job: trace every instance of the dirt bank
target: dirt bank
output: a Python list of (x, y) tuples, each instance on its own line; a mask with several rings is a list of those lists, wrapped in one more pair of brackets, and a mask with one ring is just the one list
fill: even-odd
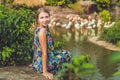
[(102, 41), (98, 39), (100, 37), (92, 37), (87, 40), (95, 44), (103, 47), (110, 50), (116, 51), (120, 51), (120, 47), (118, 47), (114, 45), (111, 43), (105, 42), (107, 41)]
[(5, 67), (1, 67), (0, 70), (0, 80), (46, 80), (44, 76), (43, 78), (43, 75), (40, 73), (34, 71), (30, 68), (27, 66), (9, 66)]

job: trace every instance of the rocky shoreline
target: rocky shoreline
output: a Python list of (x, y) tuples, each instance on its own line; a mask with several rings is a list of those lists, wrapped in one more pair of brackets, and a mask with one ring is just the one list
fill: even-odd
[(89, 39), (87, 40), (99, 46), (101, 46), (107, 49), (114, 51), (120, 51), (120, 47), (118, 47), (114, 45), (111, 43), (109, 43), (105, 41), (99, 40), (99, 37), (98, 36), (96, 37), (87, 38)]
[(44, 76), (43, 77), (42, 73), (37, 73), (39, 72), (34, 71), (26, 65), (27, 66), (13, 66), (1, 67), (0, 70), (0, 80), (46, 80)]

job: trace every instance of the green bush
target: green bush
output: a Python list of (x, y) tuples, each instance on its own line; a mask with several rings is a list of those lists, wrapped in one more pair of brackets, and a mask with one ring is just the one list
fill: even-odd
[(63, 49), (65, 45), (64, 42), (56, 41), (54, 43), (54, 48), (55, 50), (59, 50)]
[(20, 64), (24, 63), (29, 62), (31, 61), (32, 45), (32, 33), (29, 31), (31, 27), (31, 23), (33, 23), (34, 19), (34, 12), (30, 11), (32, 10), (26, 9), (22, 9), (18, 10), (12, 9), (8, 7), (6, 7), (2, 5), (0, 5), (0, 35), (1, 33), (0, 38), (0, 46), (1, 44), (0, 51), (1, 51), (0, 54), (0, 62), (1, 60), (0, 66), (1, 64), (4, 65), (13, 65)]
[(13, 0), (1, 0), (1, 4), (5, 4), (4, 5), (13, 3)]
[(101, 11), (101, 10), (110, 8), (111, 2), (111, 0), (93, 0), (96, 4), (99, 11)]
[(109, 11), (107, 10), (101, 10), (103, 11), (99, 12), (99, 14), (101, 18), (101, 19), (103, 22), (102, 26), (101, 27), (101, 31), (105, 30), (104, 29), (104, 26), (105, 22), (111, 21), (111, 15)]
[(72, 58), (72, 63), (68, 64), (70, 63), (65, 63), (64, 65), (68, 68), (65, 68), (58, 73), (60, 74), (57, 75), (55, 80), (59, 80), (57, 79), (62, 80), (67, 80), (65, 79), (70, 80), (81, 80), (81, 78), (86, 78), (91, 77), (87, 75), (90, 74), (88, 75), (96, 73), (97, 69), (93, 63), (91, 61), (90, 56), (86, 55), (82, 55), (80, 56), (75, 57), (77, 56), (73, 57)]
[(77, 1), (75, 0), (46, 0), (48, 5), (53, 6), (67, 6), (68, 4), (75, 3)]
[(76, 13), (80, 14), (84, 13), (85, 10), (82, 8), (80, 1), (78, 2), (77, 2), (73, 4), (68, 4), (68, 7), (72, 8)]
[(120, 7), (120, 0), (116, 0), (116, 5)]
[(101, 40), (102, 39), (115, 44), (120, 40), (120, 20), (119, 20), (114, 23), (116, 24), (111, 27), (107, 29), (106, 29), (102, 32), (100, 38), (101, 36)]
[(120, 47), (120, 40), (118, 40), (116, 45), (119, 47)]
[[(120, 60), (120, 51), (117, 51), (113, 52), (113, 53), (109, 55), (108, 60), (110, 65), (112, 65), (118, 63), (118, 66), (119, 66)], [(111, 76), (118, 78), (116, 77), (120, 76), (120, 71), (119, 67), (117, 69), (117, 71)]]
[(107, 10), (102, 10), (99, 14), (102, 20), (102, 21), (106, 22), (111, 20), (111, 16), (109, 11)]

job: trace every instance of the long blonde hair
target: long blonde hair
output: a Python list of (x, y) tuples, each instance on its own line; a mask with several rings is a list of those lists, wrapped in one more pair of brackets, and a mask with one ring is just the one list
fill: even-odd
[[(39, 14), (42, 12), (48, 13), (50, 17), (50, 14), (48, 10), (44, 7), (40, 8), (39, 8), (35, 16), (35, 23), (32, 24), (33, 30), (34, 33), (35, 31), (38, 26), (38, 22)], [(33, 41), (32, 50), (34, 47), (34, 34), (33, 37)]]
[(44, 7), (43, 7), (39, 9), (38, 10), (35, 17), (35, 26), (37, 27), (38, 26), (38, 22), (39, 14), (42, 12), (48, 13), (50, 17), (50, 14), (48, 10)]

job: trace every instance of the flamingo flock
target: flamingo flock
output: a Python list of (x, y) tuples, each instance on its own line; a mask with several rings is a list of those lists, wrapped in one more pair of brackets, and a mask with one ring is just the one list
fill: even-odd
[(108, 28), (114, 25), (116, 23), (114, 22), (109, 21), (105, 23), (101, 20), (101, 18), (99, 16), (95, 18), (95, 17), (88, 15), (90, 16), (84, 17), (85, 18), (78, 16), (80, 15), (74, 14), (70, 14), (66, 15), (65, 19), (68, 21), (64, 22), (66, 21), (60, 22), (60, 20), (52, 16), (51, 17), (51, 21), (49, 25), (49, 26), (54, 28), (59, 27), (63, 28), (67, 30), (72, 30), (73, 32), (77, 32), (74, 34), (78, 35), (78, 31), (80, 34), (95, 35), (95, 28), (97, 28), (97, 32), (100, 33), (101, 31), (102, 24), (104, 23), (103, 27), (104, 26), (106, 28)]

